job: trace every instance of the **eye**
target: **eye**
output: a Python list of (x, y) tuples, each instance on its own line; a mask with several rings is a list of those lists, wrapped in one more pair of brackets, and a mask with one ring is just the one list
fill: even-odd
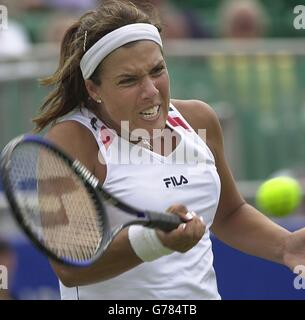
[(119, 85), (131, 85), (135, 83), (136, 82), (136, 78), (131, 77), (129, 78), (125, 78), (119, 81)]
[(158, 66), (153, 69), (152, 68), (151, 74), (154, 75), (160, 75), (163, 71), (165, 69), (164, 65), (159, 65), (161, 66)]

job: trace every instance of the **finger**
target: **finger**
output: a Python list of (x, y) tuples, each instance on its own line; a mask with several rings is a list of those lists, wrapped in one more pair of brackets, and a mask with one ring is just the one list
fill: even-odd
[(187, 212), (184, 216), (181, 216), (182, 219), (184, 219), (184, 221), (189, 222), (189, 221), (195, 219), (195, 218), (199, 219), (198, 218), (197, 214), (193, 211), (191, 211)]
[(172, 213), (176, 212), (174, 213), (187, 213), (188, 211), (186, 207), (182, 204), (181, 204), (177, 203), (179, 204), (174, 204), (167, 209), (166, 212)]
[(206, 228), (206, 226), (202, 217), (196, 217), (198, 218), (194, 219), (196, 224), (196, 228), (195, 235), (197, 239), (201, 239), (203, 236), (205, 232)]
[(184, 223), (181, 223), (178, 228), (178, 231), (183, 232), (184, 232), (185, 228), (186, 230), (186, 225), (188, 224)]
[(194, 213), (192, 213), (193, 218), (192, 221), (189, 221), (187, 222), (185, 227), (182, 231), (184, 235), (191, 239), (194, 239), (195, 241), (199, 241), (202, 237), (205, 231), (206, 227), (202, 219)]
[(167, 213), (171, 213), (176, 215), (180, 217), (183, 221), (188, 222), (186, 221), (192, 220), (193, 216), (184, 205), (180, 204), (175, 204), (171, 206), (166, 210)]
[(199, 216), (195, 213), (197, 212), (191, 211), (190, 213), (193, 217), (195, 220), (199, 222), (205, 226), (206, 225), (202, 216)]

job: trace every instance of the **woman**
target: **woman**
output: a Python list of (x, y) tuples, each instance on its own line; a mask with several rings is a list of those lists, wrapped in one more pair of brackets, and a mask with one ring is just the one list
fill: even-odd
[[(131, 205), (179, 215), (184, 222), (174, 231), (167, 233), (136, 226), (124, 230), (118, 235), (102, 258), (91, 267), (78, 269), (52, 264), (60, 280), (62, 299), (219, 299), (214, 269), (209, 229), (221, 240), (242, 251), (292, 267), (305, 262), (305, 230), (291, 233), (272, 222), (244, 201), (238, 191), (224, 157), (222, 133), (216, 114), (207, 104), (196, 100), (184, 101), (170, 99), (169, 77), (163, 55), (158, 22), (150, 10), (145, 12), (128, 3), (117, 1), (106, 1), (95, 11), (89, 12), (68, 30), (63, 41), (59, 68), (53, 76), (45, 80), (45, 84), (56, 86), (43, 106), (41, 114), (34, 119), (38, 131), (53, 123), (47, 134), (48, 138), (86, 165), (103, 183), (104, 188)], [(144, 162), (133, 161), (129, 156), (134, 150)], [(207, 135), (205, 142), (197, 133), (204, 129)]]

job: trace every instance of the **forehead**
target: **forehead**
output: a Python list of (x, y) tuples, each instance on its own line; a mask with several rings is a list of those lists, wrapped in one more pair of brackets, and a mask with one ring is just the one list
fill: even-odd
[(118, 74), (124, 72), (134, 72), (153, 67), (158, 63), (163, 60), (163, 55), (161, 49), (159, 45), (152, 41), (146, 40), (141, 40), (126, 45), (117, 49), (105, 58), (102, 64), (102, 68), (104, 72), (114, 74)]

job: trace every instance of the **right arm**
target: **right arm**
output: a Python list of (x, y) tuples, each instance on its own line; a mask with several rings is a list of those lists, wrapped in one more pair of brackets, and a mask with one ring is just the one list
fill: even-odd
[[(142, 263), (139, 257), (137, 257), (129, 243), (127, 229), (120, 232), (103, 255), (96, 263), (91, 266), (83, 268), (70, 267), (51, 261), (51, 264), (55, 272), (63, 284), (69, 287), (80, 285), (85, 285), (108, 279), (124, 272)], [(101, 163), (97, 164), (98, 146), (92, 134), (87, 128), (75, 121), (66, 121), (56, 125), (47, 133), (46, 138), (54, 143), (62, 149), (73, 158), (77, 159), (82, 163), (103, 182), (106, 175), (106, 166)]]
[[(143, 262), (135, 253), (130, 244), (128, 237), (128, 228), (125, 228), (117, 235), (103, 255), (92, 266), (79, 268), (67, 266), (51, 261), (51, 264), (58, 277), (65, 286), (70, 287), (81, 285), (87, 285), (106, 280), (117, 276), (139, 265)], [(62, 149), (73, 158), (77, 159), (82, 163), (103, 183), (106, 176), (107, 167), (98, 161), (98, 146), (92, 134), (87, 128), (75, 121), (66, 121), (56, 125), (47, 133), (46, 138), (54, 143)], [(173, 250), (181, 252), (185, 252), (194, 246), (201, 238), (203, 229), (199, 218), (194, 218), (186, 224), (186, 226), (181, 225), (175, 230), (168, 233), (158, 232), (158, 236), (163, 244)], [(182, 217), (186, 214), (187, 209), (180, 205), (170, 207), (169, 211)]]

